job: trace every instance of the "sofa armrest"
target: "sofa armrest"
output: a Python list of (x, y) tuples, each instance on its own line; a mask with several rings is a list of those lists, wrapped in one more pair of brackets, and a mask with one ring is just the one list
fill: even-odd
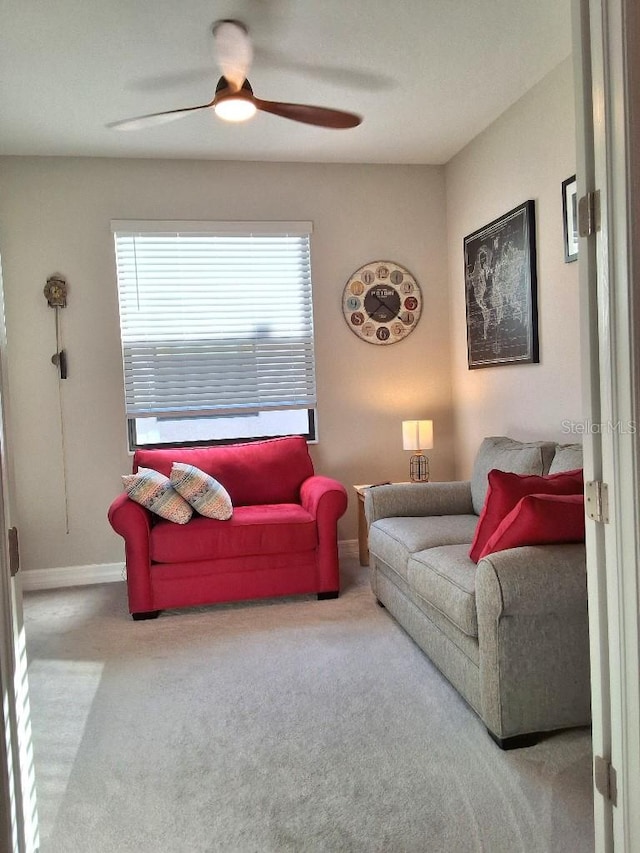
[(113, 529), (126, 540), (130, 536), (144, 536), (149, 537), (152, 524), (151, 512), (144, 507), (132, 500), (124, 493), (114, 499), (108, 510), (108, 519)]
[(151, 611), (155, 610), (150, 577), (150, 536), (152, 524), (152, 515), (150, 511), (133, 501), (124, 493), (114, 499), (108, 511), (108, 519), (115, 532), (122, 536), (125, 542), (125, 552), (129, 609), (131, 613)]
[(314, 475), (303, 482), (300, 492), (301, 505), (316, 519), (318, 542), (317, 560), (318, 572), (318, 593), (338, 592), (340, 587), (337, 539), (337, 522), (347, 509), (347, 494), (343, 485), (335, 479), (319, 475)]
[(344, 514), (347, 504), (347, 495), (344, 486), (338, 481), (330, 477), (315, 475), (303, 481), (300, 491), (300, 500), (304, 509), (317, 518), (319, 514), (327, 515), (336, 520)]
[(545, 731), (588, 724), (590, 720), (590, 671), (585, 547), (581, 543), (520, 547), (492, 554), (479, 561), (476, 572), (476, 605), (477, 609), (482, 716), (488, 728), (501, 739), (529, 732)]
[(474, 513), (469, 480), (446, 482), (410, 483), (378, 486), (368, 489), (365, 494), (365, 514), (369, 524), (381, 518), (408, 516), (458, 515)]
[(553, 545), (519, 547), (491, 554), (479, 561), (476, 573), (476, 593), (478, 610), (485, 606), (493, 619), (522, 615), (545, 615), (555, 613), (586, 613), (587, 602), (586, 553), (583, 544)]

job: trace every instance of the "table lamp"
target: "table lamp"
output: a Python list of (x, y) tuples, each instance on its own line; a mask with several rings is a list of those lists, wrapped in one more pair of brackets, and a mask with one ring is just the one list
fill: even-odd
[(403, 450), (417, 452), (410, 457), (410, 482), (427, 482), (429, 478), (429, 465), (428, 458), (423, 454), (423, 450), (433, 449), (433, 420), (411, 420), (402, 422), (403, 442)]

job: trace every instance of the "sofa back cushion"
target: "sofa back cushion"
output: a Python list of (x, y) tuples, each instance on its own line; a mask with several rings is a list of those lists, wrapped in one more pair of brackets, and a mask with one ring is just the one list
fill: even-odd
[(564, 445), (557, 445), (555, 453), (548, 473), (552, 474), (572, 470), (583, 467), (583, 453), (581, 444), (568, 444)]
[(229, 494), (233, 506), (286, 503), (300, 503), (300, 485), (315, 472), (306, 441), (301, 435), (240, 444), (205, 447), (158, 449), (140, 449), (135, 452), (133, 470), (137, 471), (139, 467), (151, 468), (170, 477), (173, 462), (182, 462), (196, 467), (213, 477), (222, 484)]
[(541, 476), (548, 473), (557, 445), (552, 442), (521, 442), (505, 437), (487, 437), (482, 443), (475, 460), (471, 480), (472, 503), (476, 514), (480, 515), (485, 502), (489, 471), (496, 469), (503, 471), (521, 474), (533, 474)]

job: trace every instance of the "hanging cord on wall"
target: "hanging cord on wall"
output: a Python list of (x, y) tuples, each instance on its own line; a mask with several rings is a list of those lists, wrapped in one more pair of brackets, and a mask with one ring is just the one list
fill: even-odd
[(67, 291), (67, 282), (61, 275), (55, 274), (48, 279), (44, 289), (44, 294), (50, 307), (54, 308), (55, 316), (56, 351), (50, 360), (57, 367), (58, 379), (58, 395), (63, 480), (65, 523), (65, 530), (68, 535), (70, 531), (69, 516), (66, 440), (63, 402), (62, 381), (68, 378), (66, 352), (62, 345), (62, 335), (60, 317), (60, 309), (66, 307)]
[(66, 534), (70, 533), (67, 469), (66, 435), (63, 404), (62, 381), (67, 378), (66, 361), (66, 354), (62, 346), (62, 339), (60, 321), (60, 307), (55, 305), (55, 321), (56, 349), (58, 372), (58, 394), (61, 446), (63, 480), (65, 525), (65, 530)]

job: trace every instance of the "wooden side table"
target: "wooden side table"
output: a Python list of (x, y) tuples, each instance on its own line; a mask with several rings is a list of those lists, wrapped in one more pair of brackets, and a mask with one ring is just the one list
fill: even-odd
[[(374, 484), (362, 484), (353, 486), (358, 498), (358, 533), (359, 561), (361, 566), (369, 566), (368, 534), (368, 527), (364, 510), (365, 492)], [(392, 483), (390, 482), (377, 484), (375, 485), (391, 485)], [(403, 481), (399, 484), (404, 484), (408, 481)]]
[(368, 531), (364, 508), (365, 493), (370, 486), (368, 483), (363, 485), (354, 485), (354, 489), (357, 495), (358, 501), (357, 512), (358, 510), (358, 535), (359, 561), (361, 566), (367, 566), (369, 562), (368, 537)]

